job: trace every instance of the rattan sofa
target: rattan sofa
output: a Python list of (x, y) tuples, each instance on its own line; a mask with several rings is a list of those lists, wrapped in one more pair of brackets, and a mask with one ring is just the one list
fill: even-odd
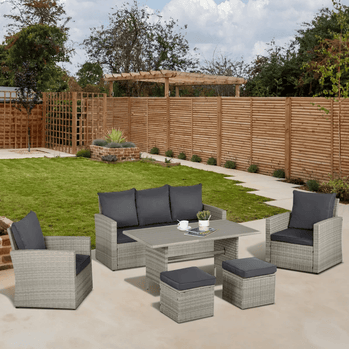
[[(282, 268), (313, 273), (317, 274), (333, 266), (342, 262), (342, 217), (337, 217), (337, 211), (339, 199), (334, 199), (333, 210), (328, 214), (329, 218), (314, 223), (312, 231), (305, 232), (307, 241), (304, 240), (303, 232), (301, 229), (296, 240), (291, 240), (285, 241), (285, 236), (281, 239), (273, 235), (289, 228), (292, 217), (295, 213), (295, 194), (302, 200), (306, 200), (308, 194), (308, 198), (313, 199), (322, 198), (318, 195), (331, 195), (332, 194), (305, 193), (297, 194), (301, 192), (294, 191), (294, 199), (292, 212), (283, 213), (266, 219), (266, 253), (265, 260), (275, 265), (279, 268)], [(313, 201), (299, 210), (298, 214), (303, 212), (306, 216), (313, 208), (315, 211), (317, 203)], [(317, 195), (313, 197), (309, 197), (309, 195)]]
[(28, 248), (19, 249), (11, 227), (7, 229), (11, 244), (12, 251), (10, 252), (15, 274), (15, 292), (14, 303), (15, 307), (36, 308), (45, 308), (76, 309), (92, 290), (93, 286), (92, 277), (91, 246), (90, 237), (60, 236), (43, 236), (45, 248), (37, 249)]
[[(119, 228), (119, 221), (110, 217), (114, 213), (109, 211), (107, 216), (103, 207), (103, 194), (110, 195), (111, 198), (115, 193), (116, 200), (118, 200), (118, 195), (130, 195), (129, 191), (113, 193), (99, 193), (99, 213), (95, 215), (96, 251), (96, 259), (115, 272), (115, 270), (145, 266), (145, 245), (123, 235), (121, 231), (146, 226), (148, 227), (161, 225), (158, 223), (141, 225)], [(141, 198), (155, 207), (148, 207), (146, 214), (150, 217), (153, 211), (158, 212), (168, 203), (163, 201), (167, 189), (169, 192), (167, 200), (169, 205), (170, 222), (162, 223), (164, 225), (177, 225), (177, 219), (187, 219), (190, 221), (197, 221), (196, 217), (196, 213), (201, 210), (209, 210), (211, 213), (211, 220), (220, 219), (226, 219), (226, 211), (222, 209), (202, 203), (202, 184), (185, 187), (171, 187), (167, 185), (157, 188), (142, 190), (138, 190), (132, 189), (135, 196), (137, 214), (139, 221), (138, 223), (142, 223), (141, 215), (139, 203)], [(188, 256), (188, 260), (191, 259), (190, 254), (199, 250), (204, 254), (213, 251), (213, 241), (203, 241), (191, 246), (186, 246), (182, 253)], [(182, 196), (181, 209), (176, 214), (174, 211), (174, 203), (171, 196), (175, 192)], [(169, 254), (172, 253), (171, 249), (178, 249), (178, 246), (169, 248)], [(197, 200), (192, 200), (196, 196)]]

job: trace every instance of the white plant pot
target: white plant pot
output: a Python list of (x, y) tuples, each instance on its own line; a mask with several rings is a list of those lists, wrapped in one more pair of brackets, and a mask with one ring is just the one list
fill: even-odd
[(198, 222), (199, 226), (199, 230), (204, 231), (206, 231), (208, 229), (209, 225), (209, 220), (199, 220)]

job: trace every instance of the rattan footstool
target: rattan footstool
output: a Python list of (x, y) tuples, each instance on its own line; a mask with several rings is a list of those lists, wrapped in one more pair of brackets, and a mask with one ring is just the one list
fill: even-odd
[(275, 274), (277, 269), (275, 265), (266, 262), (254, 257), (251, 258), (247, 258), (222, 261), (223, 277), (223, 285), (222, 298), (234, 305), (242, 309), (245, 309), (275, 303), (275, 282), (276, 276)]
[(191, 267), (176, 270), (161, 272), (160, 275), (160, 311), (178, 323), (209, 317), (214, 315), (214, 287), (216, 279), (215, 277), (203, 271), (196, 267)]

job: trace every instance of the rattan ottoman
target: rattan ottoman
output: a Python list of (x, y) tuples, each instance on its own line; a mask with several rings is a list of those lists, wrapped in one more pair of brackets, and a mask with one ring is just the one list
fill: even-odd
[(275, 282), (276, 276), (275, 274), (277, 269), (275, 265), (266, 262), (254, 257), (250, 258), (236, 259), (222, 262), (223, 274), (223, 285), (222, 298), (234, 305), (242, 309), (246, 309), (275, 303)]
[(216, 279), (215, 277), (203, 271), (196, 267), (191, 267), (176, 270), (161, 272), (160, 275), (160, 311), (178, 323), (214, 316), (214, 287)]

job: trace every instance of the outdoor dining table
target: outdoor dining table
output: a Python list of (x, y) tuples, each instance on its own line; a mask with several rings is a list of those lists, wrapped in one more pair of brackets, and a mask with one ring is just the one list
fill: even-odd
[[(146, 288), (149, 288), (150, 280), (160, 285), (160, 272), (168, 270), (168, 263), (185, 261), (195, 259), (214, 257), (214, 276), (218, 270), (222, 271), (222, 261), (234, 259), (238, 259), (238, 245), (239, 237), (261, 233), (259, 231), (228, 220), (211, 220), (210, 227), (217, 230), (204, 237), (190, 236), (183, 234), (186, 232), (178, 230), (176, 225), (153, 227), (124, 231), (124, 234), (135, 240), (144, 244), (146, 248)], [(191, 228), (196, 228), (199, 223), (190, 223)]]

